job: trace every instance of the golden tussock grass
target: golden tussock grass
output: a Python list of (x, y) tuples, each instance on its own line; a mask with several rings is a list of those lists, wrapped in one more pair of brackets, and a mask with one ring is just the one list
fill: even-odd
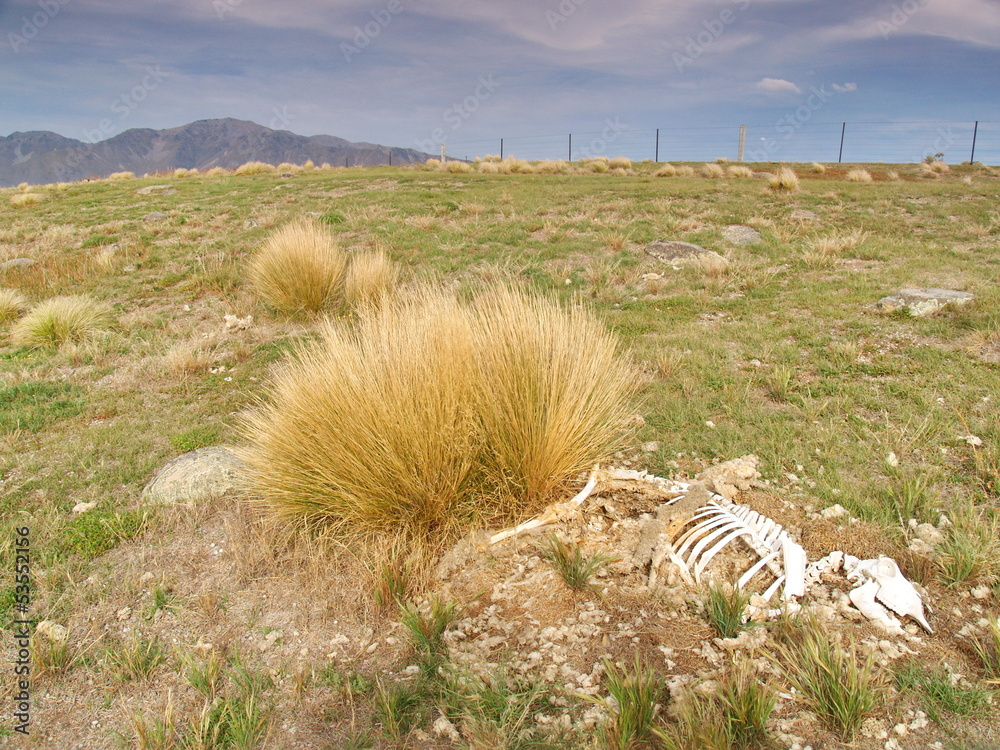
[(653, 177), (673, 177), (677, 175), (677, 169), (671, 164), (668, 163), (663, 165), (653, 172)]
[(112, 181), (123, 180), (128, 180), (135, 179), (135, 173), (128, 171), (123, 171), (117, 172), (108, 175), (107, 179)]
[(816, 252), (828, 256), (835, 256), (858, 246), (868, 238), (868, 233), (860, 229), (856, 229), (850, 232), (834, 235), (816, 238), (811, 243), (812, 249)]
[(722, 165), (715, 163), (706, 163), (700, 168), (701, 175), (707, 178), (721, 178), (725, 176), (726, 172)]
[(608, 164), (611, 169), (618, 169), (629, 170), (632, 168), (633, 164), (632, 160), (628, 158), (618, 156), (620, 157), (615, 157), (609, 160)]
[(425, 162), (425, 166), (431, 168), (436, 168), (441, 165), (441, 161), (436, 158), (428, 158)]
[(799, 185), (799, 181), (797, 176), (794, 171), (786, 167), (782, 167), (777, 172), (769, 181), (770, 188), (776, 192), (791, 192), (798, 189)]
[(730, 178), (747, 179), (753, 177), (753, 170), (749, 167), (742, 165), (736, 165), (727, 167), (727, 174)]
[(609, 160), (603, 157), (598, 157), (587, 163), (590, 171), (597, 173), (605, 173), (610, 170)]
[(271, 173), (275, 172), (275, 166), (258, 161), (252, 161), (243, 164), (234, 170), (234, 174), (238, 176), (253, 175)]
[(535, 165), (535, 171), (539, 174), (565, 174), (568, 170), (568, 165), (564, 160), (558, 159), (560, 160), (546, 160), (539, 162)]
[(447, 161), (439, 166), (439, 171), (455, 174), (462, 174), (469, 173), (473, 171), (472, 165), (461, 161)]
[(817, 162), (813, 162), (810, 167), (811, 171), (815, 174), (822, 174), (826, 172), (826, 167), (822, 164)]
[(15, 323), (11, 330), (11, 341), (17, 346), (32, 348), (53, 348), (65, 343), (83, 343), (111, 324), (112, 320), (109, 306), (85, 296), (64, 296), (43, 301), (30, 310), (25, 316)]
[(200, 172), (196, 169), (177, 168), (172, 172), (173, 177), (178, 178), (185, 178), (197, 176)]
[(229, 171), (222, 167), (214, 167), (204, 172), (204, 176), (213, 177), (228, 175)]
[(331, 234), (315, 220), (297, 220), (282, 227), (270, 235), (250, 262), (249, 279), (252, 287), (271, 307), (283, 314), (316, 313), (323, 309), (331, 300), (342, 281), (347, 261)]
[(847, 181), (867, 183), (873, 182), (873, 178), (870, 172), (864, 169), (855, 169), (849, 171), (846, 176)]
[(676, 176), (681, 177), (692, 177), (696, 174), (694, 168), (688, 165), (683, 165), (676, 167)]
[(499, 286), (464, 304), (444, 292), (428, 289), (394, 297), (379, 309), (361, 310), (353, 327), (327, 325), (322, 343), (298, 351), (294, 361), (275, 377), (268, 399), (244, 421), (252, 488), (272, 511), (289, 519), (323, 521), (341, 539), (380, 546), (399, 539), (419, 549), (436, 549), (470, 529), (504, 524), (539, 509), (554, 493), (617, 447), (635, 378), (610, 334), (582, 308), (568, 308)]
[(299, 165), (287, 162), (284, 162), (279, 164), (276, 168), (277, 171), (283, 173), (297, 173), (303, 170)]
[(10, 204), (15, 207), (22, 207), (35, 205), (41, 202), (46, 197), (42, 194), (36, 193), (22, 193), (11, 196), (10, 200)]
[(949, 171), (950, 167), (947, 163), (937, 160), (933, 160), (928, 162), (926, 161), (922, 163), (921, 167), (923, 171), (935, 174), (943, 174)]
[(15, 290), (4, 288), (0, 288), (0, 322), (5, 322), (13, 320), (21, 315), (20, 314), (28, 308), (28, 300), (24, 295)]
[(378, 304), (395, 291), (399, 278), (399, 268), (383, 250), (376, 250), (354, 254), (347, 271), (344, 286), (344, 296), (349, 305), (356, 306)]

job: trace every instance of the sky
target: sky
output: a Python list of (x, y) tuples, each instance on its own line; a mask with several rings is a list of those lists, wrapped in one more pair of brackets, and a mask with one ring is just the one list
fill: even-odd
[(747, 160), (912, 161), (940, 152), (952, 163), (969, 160), (976, 120), (976, 160), (1000, 163), (1000, 0), (448, 0), (0, 0), (0, 135), (29, 130), (47, 130), (94, 143), (133, 127), (171, 128), (199, 119), (233, 117), (305, 135), (323, 134), (437, 153), (443, 141), (450, 156), (460, 158), (499, 152), (527, 158), (560, 158), (605, 154), (664, 160), (737, 158), (740, 128), (744, 124)]

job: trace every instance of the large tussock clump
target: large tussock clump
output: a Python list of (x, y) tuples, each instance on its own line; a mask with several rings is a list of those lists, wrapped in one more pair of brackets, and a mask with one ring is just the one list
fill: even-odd
[(330, 324), (321, 343), (303, 350), (276, 378), (268, 398), (245, 424), (253, 490), (275, 511), (291, 518), (326, 521), (340, 537), (356, 542), (411, 541), (434, 548), (473, 527), (499, 524), (538, 510), (570, 479), (618, 447), (635, 378), (610, 334), (586, 312), (503, 288), (483, 294), (467, 305), (437, 290), (393, 299), (379, 309), (367, 308), (352, 327)]

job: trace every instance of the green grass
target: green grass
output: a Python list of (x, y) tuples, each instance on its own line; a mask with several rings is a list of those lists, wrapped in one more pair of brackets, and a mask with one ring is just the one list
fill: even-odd
[(989, 711), (991, 691), (987, 689), (969, 686), (962, 686), (954, 683), (947, 670), (943, 668), (931, 669), (914, 661), (908, 661), (894, 671), (894, 680), (898, 689), (915, 693), (920, 697), (923, 708), (929, 718), (938, 723), (943, 723), (954, 715), (967, 717), (984, 715)]
[(636, 655), (631, 665), (620, 667), (608, 661), (605, 662), (605, 686), (610, 696), (614, 698), (617, 707), (603, 732), (604, 740), (611, 750), (635, 750), (647, 746), (661, 736), (657, 718), (658, 706), (662, 699), (664, 688), (659, 676)]
[(86, 558), (98, 557), (116, 546), (123, 541), (133, 539), (145, 532), (149, 525), (151, 517), (150, 511), (143, 509), (134, 509), (118, 512), (96, 509), (78, 516), (63, 526), (61, 536), (57, 542), (57, 548), (63, 554), (76, 554)]
[(753, 592), (747, 590), (742, 590), (732, 585), (713, 585), (708, 588), (705, 598), (705, 614), (711, 624), (721, 638), (734, 638), (749, 625), (745, 622), (746, 611)]
[(66, 383), (36, 381), (31, 381), (0, 389), (0, 433), (21, 430), (29, 432), (39, 432), (57, 421), (77, 416), (84, 411), (86, 404), (81, 387)]
[(596, 586), (588, 582), (591, 576), (607, 564), (616, 560), (612, 557), (598, 553), (590, 555), (584, 555), (578, 541), (565, 542), (552, 535), (544, 552), (547, 559), (556, 567), (567, 586), (575, 591), (579, 591)]
[(170, 443), (177, 451), (184, 453), (201, 448), (212, 446), (218, 443), (220, 438), (220, 429), (216, 426), (199, 426), (184, 431), (169, 438)]

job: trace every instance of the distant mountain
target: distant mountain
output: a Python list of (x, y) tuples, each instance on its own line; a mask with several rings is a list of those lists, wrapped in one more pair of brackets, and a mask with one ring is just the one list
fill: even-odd
[(318, 166), (324, 163), (335, 165), (370, 166), (386, 164), (401, 165), (426, 161), (431, 155), (414, 150), (367, 143), (353, 143), (335, 136), (323, 135), (308, 137), (271, 129), (252, 122), (226, 118), (199, 121), (166, 130), (130, 129), (104, 141), (89, 143), (68, 138), (46, 131), (16, 132), (0, 139), (0, 188), (22, 183), (41, 184), (106, 176), (114, 172), (131, 171), (139, 175), (182, 168), (208, 169), (217, 166), (231, 169), (249, 161), (260, 161), (276, 165), (285, 162), (301, 164), (310, 159)]

